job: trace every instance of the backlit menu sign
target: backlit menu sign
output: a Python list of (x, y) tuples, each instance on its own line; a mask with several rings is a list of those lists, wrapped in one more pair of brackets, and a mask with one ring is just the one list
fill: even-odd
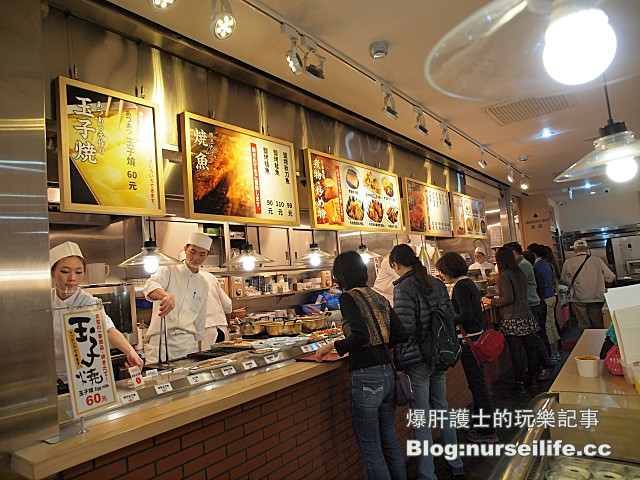
[(403, 230), (402, 215), (400, 207), (398, 178), (395, 174), (310, 149), (305, 149), (310, 197), (310, 220), (313, 228), (326, 229), (342, 229), (398, 233)]
[(404, 184), (404, 193), (405, 209), (408, 220), (407, 232), (411, 234), (419, 234), (442, 237), (451, 237), (452, 233), (451, 218), (449, 204), (449, 192), (445, 189), (405, 177), (403, 178)]
[(487, 227), (485, 209), (485, 202), (466, 195), (451, 192), (451, 201), (453, 208), (453, 218), (454, 222), (453, 231), (455, 237), (487, 238)]
[(203, 220), (235, 221), (267, 224), (290, 225), (299, 225), (299, 216), (296, 185), (296, 173), (293, 147), (291, 143), (194, 114), (186, 112), (180, 115), (182, 133), (181, 138), (181, 147), (183, 154), (183, 174), (186, 217)]

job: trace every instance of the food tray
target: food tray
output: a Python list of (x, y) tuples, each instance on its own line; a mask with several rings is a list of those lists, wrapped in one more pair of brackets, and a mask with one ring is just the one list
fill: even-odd
[(236, 362), (236, 359), (222, 358), (215, 358), (199, 362), (188, 368), (189, 373), (196, 373), (202, 371), (210, 370), (215, 368), (219, 368)]
[(269, 347), (265, 347), (263, 348), (259, 348), (255, 350), (249, 351), (248, 354), (254, 356), (266, 356), (273, 353), (277, 353), (279, 350), (276, 348)]

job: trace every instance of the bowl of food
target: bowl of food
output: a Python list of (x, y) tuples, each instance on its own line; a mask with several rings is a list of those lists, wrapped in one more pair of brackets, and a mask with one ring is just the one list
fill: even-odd
[(367, 211), (367, 215), (373, 222), (378, 223), (382, 223), (383, 213), (383, 208), (380, 202), (376, 200), (372, 200), (369, 204)]
[(361, 221), (364, 216), (364, 209), (362, 201), (358, 198), (354, 196), (350, 196), (347, 202), (346, 212), (349, 217), (354, 220)]

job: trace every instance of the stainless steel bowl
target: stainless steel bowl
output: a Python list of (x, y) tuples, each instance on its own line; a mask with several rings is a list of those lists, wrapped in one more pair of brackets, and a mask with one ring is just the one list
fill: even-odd
[(276, 336), (283, 335), (285, 326), (283, 322), (273, 322), (265, 324), (265, 325), (267, 333), (271, 336)]
[(326, 317), (323, 315), (315, 315), (313, 316), (300, 317), (299, 319), (301, 322), (303, 331), (308, 332), (319, 329), (324, 328), (326, 321)]
[(260, 323), (244, 323), (240, 325), (240, 329), (242, 336), (253, 336), (261, 334), (265, 332), (265, 325)]

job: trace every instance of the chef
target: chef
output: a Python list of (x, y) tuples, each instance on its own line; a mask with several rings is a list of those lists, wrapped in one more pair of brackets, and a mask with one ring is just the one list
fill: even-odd
[[(52, 298), (56, 371), (59, 379), (66, 383), (68, 379), (65, 362), (62, 334), (62, 318), (65, 308), (92, 305), (96, 305), (99, 300), (80, 288), (84, 278), (86, 264), (82, 252), (76, 243), (68, 241), (50, 249), (50, 259), (51, 273), (53, 281)], [(127, 339), (116, 329), (112, 320), (103, 309), (102, 314), (104, 319), (109, 345), (118, 349), (127, 356), (127, 366), (137, 366), (142, 369), (143, 362)]]
[(232, 301), (222, 288), (219, 283), (218, 279), (212, 274), (203, 271), (203, 274), (209, 286), (207, 301), (207, 312), (203, 345), (206, 350), (214, 343), (230, 339), (229, 325), (225, 313), (230, 313), (232, 310)]
[(474, 253), (475, 263), (470, 265), (469, 269), (475, 269), (480, 270), (483, 278), (486, 279), (487, 277), (487, 270), (489, 270), (489, 273), (493, 272), (495, 267), (492, 263), (485, 261), (486, 253), (483, 247), (476, 247)]
[(162, 267), (148, 279), (144, 286), (143, 291), (147, 299), (154, 302), (150, 325), (146, 335), (144, 351), (148, 363), (155, 363), (184, 357), (201, 349), (205, 328), (209, 285), (200, 268), (207, 258), (212, 241), (207, 235), (195, 231), (189, 237), (184, 247), (185, 259), (183, 264)]

